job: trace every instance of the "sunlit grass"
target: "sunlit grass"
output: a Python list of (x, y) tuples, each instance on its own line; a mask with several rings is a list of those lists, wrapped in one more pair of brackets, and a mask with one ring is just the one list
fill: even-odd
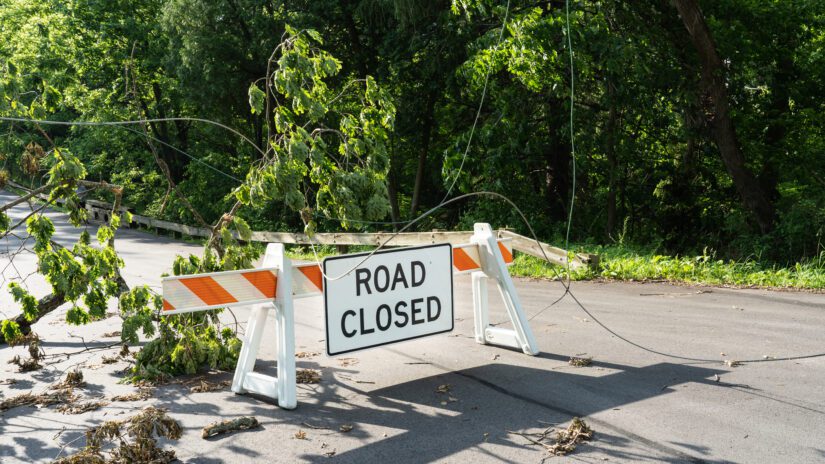
[[(571, 271), (571, 279), (579, 280), (606, 279), (620, 281), (650, 281), (659, 280), (694, 284), (745, 287), (813, 289), (825, 289), (825, 253), (818, 258), (784, 267), (773, 264), (764, 264), (754, 260), (733, 261), (716, 259), (709, 254), (694, 256), (667, 256), (617, 245), (613, 246), (587, 246), (587, 252), (599, 255), (600, 264), (598, 269), (581, 268)], [(550, 279), (565, 275), (566, 271), (563, 267), (551, 265), (540, 259), (516, 252), (515, 261), (509, 269), (513, 276)], [(309, 246), (299, 247), (290, 247), (287, 254), (293, 259), (315, 261), (315, 256)], [(316, 246), (319, 259), (337, 254), (334, 246)], [(351, 246), (347, 252), (352, 253), (371, 251), (375, 247), (363, 246)]]
[[(661, 280), (694, 284), (751, 287), (813, 289), (825, 289), (825, 254), (816, 259), (798, 263), (787, 267), (763, 264), (753, 260), (734, 261), (730, 260), (718, 260), (707, 254), (695, 256), (668, 256), (642, 252), (618, 246), (609, 247), (589, 247), (588, 252), (599, 254), (601, 264), (597, 270), (584, 268), (572, 271), (572, 280), (586, 280), (598, 278), (623, 281), (640, 281)], [(537, 258), (519, 253), (510, 269), (512, 275), (539, 278), (553, 278), (566, 271), (562, 268), (550, 265)]]

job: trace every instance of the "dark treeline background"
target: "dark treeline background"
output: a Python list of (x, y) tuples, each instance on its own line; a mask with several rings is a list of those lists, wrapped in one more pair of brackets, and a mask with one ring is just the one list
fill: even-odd
[[(267, 73), (267, 62), (288, 24), (297, 29), (315, 28), (324, 40), (323, 47), (343, 62), (340, 82), (369, 75), (390, 92), (398, 112), (390, 141), (389, 220), (404, 221), (441, 202), (458, 171), (483, 91), (487, 69), (491, 69), (484, 103), (466, 161), (451, 196), (482, 189), (503, 193), (521, 206), (543, 239), (558, 242), (564, 233), (572, 187), (569, 91), (571, 83), (563, 1), (537, 2), (512, 1), (501, 43), (497, 45), (505, 15), (505, 2), (428, 0), (0, 0), (0, 111), (13, 115), (14, 100), (43, 98), (42, 116), (65, 121), (100, 121), (190, 116), (215, 120), (235, 128), (262, 146), (267, 141), (265, 114), (252, 114), (247, 89)], [(825, 3), (821, 0), (657, 0), (633, 2), (583, 0), (570, 2), (575, 81), (576, 198), (571, 240), (581, 242), (641, 244), (672, 253), (689, 253), (709, 247), (729, 257), (789, 261), (821, 253), (825, 222)], [(214, 222), (233, 202), (229, 195), (257, 157), (237, 136), (210, 125), (179, 121), (150, 123), (148, 129), (175, 182), (206, 219)], [(49, 136), (85, 161), (90, 179), (111, 181), (125, 186), (125, 202), (141, 213), (191, 223), (190, 213), (167, 194), (167, 186), (138, 127), (44, 127)], [(466, 228), (476, 220), (525, 230), (516, 213), (504, 203), (480, 199), (451, 204), (420, 225), (424, 228)], [(18, 181), (36, 182), (31, 156), (23, 147), (30, 141), (47, 142), (30, 125), (2, 123), (1, 167)], [(244, 214), (256, 229), (298, 230), (301, 218), (278, 201)], [(217, 168), (221, 173), (176, 151), (178, 149)], [(320, 229), (337, 227), (333, 221), (321, 221)], [(391, 229), (389, 225), (370, 225), (368, 230)]]

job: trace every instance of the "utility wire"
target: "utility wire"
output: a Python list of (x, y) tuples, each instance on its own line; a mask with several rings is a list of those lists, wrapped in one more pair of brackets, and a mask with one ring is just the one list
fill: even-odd
[[(572, 166), (572, 185), (569, 212), (565, 238), (565, 250), (567, 250), (569, 245), (569, 238), (571, 229), (576, 191), (576, 160), (575, 145), (574, 122), (574, 69), (572, 39), (570, 24), (569, 4), (569, 0), (565, 0), (566, 18), (566, 33), (568, 41), (570, 76), (570, 122), (569, 120)], [(570, 270), (568, 261), (567, 271), (569, 280), (570, 277)]]
[(204, 118), (186, 117), (179, 117), (159, 118), (117, 121), (55, 121), (10, 117), (0, 117), (0, 121), (27, 123), (32, 123), (48, 125), (81, 126), (112, 126), (135, 125), (141, 125), (146, 123), (161, 122), (187, 121), (204, 123), (216, 126), (228, 131), (238, 136), (254, 148), (263, 156), (266, 156), (265, 152), (246, 136), (233, 128), (219, 122)]
[(228, 178), (239, 182), (243, 182), (243, 180), (236, 177), (196, 157), (166, 142), (147, 134), (125, 126), (120, 126), (119, 128), (129, 131), (141, 136), (148, 138), (169, 148), (210, 169)]
[[(487, 69), (484, 82), (482, 94), (470, 133), (459, 168), (447, 192), (442, 200), (442, 203), (449, 197), (463, 169), (472, 142), (475, 129), (479, 120), (484, 102), (486, 97), (489, 79), (492, 70), (493, 64), (491, 60)], [(506, 5), (505, 14), (497, 42), (493, 50), (494, 55), (497, 50), (502, 40), (509, 13), (510, 5), (510, 0), (508, 0)]]
[[(447, 200), (463, 168), (484, 101), (491, 67), (486, 76), (482, 97), (459, 170), (442, 202), (412, 220), (403, 222), (351, 221), (356, 222), (380, 224), (406, 224), (403, 228), (394, 233), (353, 268), (336, 277), (323, 276), (329, 280), (338, 280), (351, 273), (388, 244), (391, 240), (417, 223), (447, 205), (470, 197), (489, 196), (502, 200), (509, 204), (519, 215), (542, 252), (546, 261), (550, 262), (533, 228), (520, 208), (511, 200), (500, 193), (487, 191), (472, 192)], [(656, 350), (637, 343), (618, 333), (599, 320), (575, 295), (570, 288), (571, 282), (570, 263), (568, 258), (566, 265), (567, 277), (566, 283), (553, 266), (557, 279), (564, 287), (565, 291), (558, 299), (528, 319), (532, 320), (548, 308), (553, 306), (569, 294), (579, 308), (603, 329), (626, 343), (644, 351), (664, 357), (688, 361), (705, 362), (719, 362), (719, 359), (698, 358), (673, 354)], [(236, 134), (256, 149), (259, 153), (265, 154), (256, 144), (235, 129), (212, 120), (186, 117), (149, 119), (125, 121), (105, 121), (101, 122), (79, 121), (73, 122), (38, 120), (20, 118), (0, 117), (0, 121), (75, 126), (122, 126), (152, 122), (171, 121), (194, 121), (215, 125)], [(569, 245), (569, 237), (572, 222), (576, 183), (576, 167), (574, 121), (574, 80), (573, 53), (569, 17), (569, 0), (565, 2), (571, 85), (570, 98), (570, 126), (572, 169), (572, 190), (565, 241), (565, 250)], [(790, 357), (738, 360), (744, 363), (775, 362), (825, 357), (825, 353), (817, 353)], [(153, 139), (234, 180), (239, 179), (212, 166), (179, 149), (145, 134), (141, 134)], [(510, 2), (508, 1), (504, 21), (499, 36), (500, 44), (509, 11)], [(315, 245), (311, 243), (316, 262), (323, 272)], [(324, 216), (330, 219), (339, 220), (341, 219)]]
[(372, 257), (376, 253), (386, 246), (391, 240), (431, 214), (447, 205), (470, 197), (487, 196), (493, 197), (504, 201), (510, 205), (520, 216), (529, 230), (531, 235), (541, 250), (545, 260), (550, 261), (546, 254), (531, 225), (522, 211), (514, 202), (507, 197), (499, 193), (490, 191), (479, 191), (463, 194), (459, 196), (442, 202), (423, 213), (411, 221), (398, 231), (394, 233), (367, 255), (357, 264), (348, 270), (337, 276), (328, 276), (323, 270), (314, 244), (310, 243), (316, 259), (316, 262), (325, 278), (332, 281), (338, 280), (350, 274)]

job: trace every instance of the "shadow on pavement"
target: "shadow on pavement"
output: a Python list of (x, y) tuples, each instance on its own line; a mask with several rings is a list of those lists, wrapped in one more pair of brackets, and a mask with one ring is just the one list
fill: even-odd
[[(428, 462), (449, 457), (464, 450), (473, 449), (491, 459), (507, 461), (511, 459), (479, 446), (487, 442), (508, 447), (524, 448), (530, 446), (526, 441), (506, 432), (544, 429), (549, 424), (567, 423), (574, 416), (582, 417), (673, 392), (673, 387), (692, 382), (709, 383), (708, 378), (725, 371), (686, 365), (663, 363), (637, 368), (606, 363), (594, 364), (612, 372), (602, 375), (595, 369), (575, 369), (571, 373), (500, 364), (489, 364), (469, 369), (435, 375), (371, 391), (365, 391), (339, 377), (353, 375), (350, 370), (325, 367), (322, 384), (299, 386), (299, 407), (293, 411), (285, 411), (249, 396), (234, 396), (227, 399), (251, 405), (251, 414), (265, 419), (264, 429), (279, 424), (305, 425), (337, 431), (341, 424), (354, 424), (354, 429), (346, 435), (364, 442), (351, 449), (338, 451), (333, 458), (337, 462)], [(611, 458), (637, 462), (728, 462), (709, 459), (707, 448), (694, 444), (655, 442), (593, 418), (587, 418), (596, 431), (595, 441), (581, 449), (595, 449)], [(230, 442), (235, 455), (253, 459), (260, 456), (257, 451)], [(357, 425), (368, 424), (388, 430), (387, 437), (377, 438)], [(191, 405), (201, 413), (220, 415), (220, 409), (212, 404)], [(302, 461), (327, 462), (329, 458), (321, 453), (296, 456)], [(222, 462), (210, 456), (192, 457), (188, 462), (207, 463)], [(161, 398), (161, 405), (175, 409), (176, 400), (174, 394)], [(442, 384), (451, 384), (449, 394), (439, 393), (435, 390)], [(257, 371), (270, 371), (274, 366), (267, 362), (263, 370), (260, 363)], [(262, 436), (254, 441), (262, 445), (268, 441)], [(546, 456), (545, 452), (533, 446), (539, 456)], [(303, 362), (304, 367), (316, 367)]]

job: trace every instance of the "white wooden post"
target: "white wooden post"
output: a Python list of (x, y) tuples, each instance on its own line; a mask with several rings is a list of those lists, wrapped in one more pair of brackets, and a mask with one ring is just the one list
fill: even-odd
[[(275, 267), (279, 269), (275, 302), (256, 305), (252, 311), (233, 380), (232, 391), (239, 394), (250, 392), (277, 399), (279, 406), (286, 409), (293, 409), (297, 406), (294, 327), (294, 313), (292, 299), (292, 276), (291, 261), (284, 254), (283, 244), (268, 244), (262, 267)], [(275, 310), (277, 378), (254, 372), (254, 366), (270, 308)]]
[[(475, 318), (475, 337), (478, 342), (484, 344), (491, 344), (516, 348), (529, 355), (538, 355), (539, 351), (538, 347), (498, 245), (497, 240), (490, 225), (485, 223), (476, 223), (471, 241), (478, 246), (483, 276), (477, 272), (473, 273), (473, 295)], [(496, 283), (505, 305), (509, 317), (514, 329), (507, 329), (489, 326), (489, 310), (487, 302), (486, 277), (492, 278)]]

